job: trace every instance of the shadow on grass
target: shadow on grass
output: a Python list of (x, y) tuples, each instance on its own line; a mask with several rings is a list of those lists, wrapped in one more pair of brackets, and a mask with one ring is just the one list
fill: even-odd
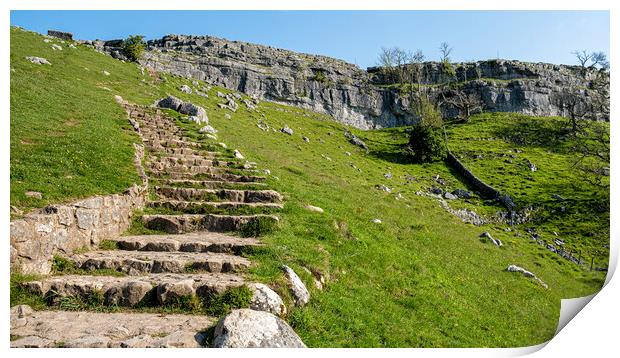
[(557, 119), (542, 120), (525, 116), (518, 116), (518, 119), (504, 126), (498, 127), (494, 129), (493, 134), (495, 137), (502, 138), (508, 142), (520, 146), (529, 146), (540, 147), (555, 152), (565, 152), (566, 141), (561, 139), (570, 134), (570, 129), (566, 127), (568, 123)]

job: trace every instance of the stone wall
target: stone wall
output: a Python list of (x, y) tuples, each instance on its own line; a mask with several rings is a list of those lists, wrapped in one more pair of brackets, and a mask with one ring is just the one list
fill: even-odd
[(466, 179), (466, 181), (480, 193), (484, 197), (492, 199), (496, 199), (500, 196), (500, 192), (496, 189), (489, 185), (484, 182), (476, 176), (450, 152), (449, 152), (446, 160), (450, 166)]
[(104, 239), (117, 237), (130, 227), (134, 210), (140, 209), (144, 207), (148, 197), (148, 181), (141, 162), (144, 155), (144, 149), (143, 145), (134, 144), (135, 152), (134, 163), (142, 180), (141, 185), (135, 184), (123, 193), (101, 196), (95, 196), (67, 204), (57, 205), (51, 205), (27, 214), (23, 218), (10, 222), (10, 261), (11, 271), (27, 274), (49, 274), (51, 269), (51, 260), (56, 253), (70, 254), (77, 249), (95, 247)]
[(118, 236), (130, 226), (133, 211), (144, 206), (147, 195), (146, 186), (134, 185), (124, 193), (104, 196), (97, 196), (64, 205), (51, 205), (26, 215), (22, 219), (11, 221), (10, 226), (10, 253), (11, 271), (27, 274), (49, 274), (51, 267), (51, 260), (56, 253), (63, 253), (68, 254), (77, 249), (99, 245), (101, 240)]
[[(344, 61), (324, 56), (306, 54), (260, 45), (205, 36), (168, 35), (149, 42), (141, 64), (154, 70), (206, 81), (262, 99), (299, 107), (331, 115), (338, 121), (362, 129), (391, 127), (415, 124), (419, 119), (411, 112), (408, 97), (389, 87), (394, 81), (388, 78), (377, 68), (362, 69)], [(567, 116), (572, 106), (598, 120), (609, 120), (609, 100), (598, 103), (598, 90), (591, 84), (599, 74), (608, 82), (609, 72), (572, 66), (504, 60), (491, 60), (453, 64), (454, 76), (447, 74), (442, 63), (424, 62), (421, 81), (429, 89), (431, 97), (436, 100), (442, 98), (442, 88), (438, 85), (448, 82), (481, 100), (485, 111), (498, 112), (513, 112), (541, 116)], [(106, 52), (116, 58), (123, 59), (120, 40), (86, 42), (100, 51)], [(447, 118), (458, 116), (458, 111), (447, 105), (440, 108)]]

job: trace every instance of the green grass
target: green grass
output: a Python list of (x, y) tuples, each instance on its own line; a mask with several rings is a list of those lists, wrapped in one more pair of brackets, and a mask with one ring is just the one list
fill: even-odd
[[(132, 144), (138, 140), (127, 120), (123, 109), (116, 104), (111, 93), (107, 88), (127, 77), (136, 76), (135, 65), (110, 62), (108, 57), (82, 47), (71, 49), (64, 43), (62, 51), (53, 51), (50, 43), (44, 43), (41, 36), (11, 28), (10, 137), (11, 152), (10, 165), (11, 190), (10, 203), (18, 208), (27, 210), (51, 203), (64, 202), (97, 194), (105, 194), (121, 192), (133, 184), (140, 182), (133, 164), (134, 151)], [(52, 66), (31, 64), (25, 56), (37, 56), (47, 58)], [(42, 199), (30, 198), (24, 194), (28, 191), (42, 192)], [(106, 76), (101, 72), (107, 69), (112, 75)]]
[[(344, 127), (324, 115), (266, 102), (259, 103), (259, 112), (247, 111), (244, 105), (235, 113), (217, 107), (216, 91), (231, 92), (214, 86), (207, 98), (178, 91), (181, 84), (191, 84), (191, 80), (169, 75), (143, 76), (135, 65), (120, 62), (85, 48), (76, 53), (52, 53), (40, 37), (12, 29), (11, 66), (24, 78), (32, 79), (41, 72), (54, 77), (56, 71), (66, 71), (62, 55), (72, 70), (75, 86), (81, 86), (80, 103), (89, 108), (97, 101), (109, 101), (109, 106), (101, 107), (100, 119), (117, 112), (119, 124), (124, 117), (111, 98), (117, 93), (130, 102), (147, 105), (168, 93), (205, 107), (211, 123), (218, 131), (218, 140), (227, 143), (229, 149), (239, 149), (248, 160), (257, 162), (260, 169), (271, 169), (266, 184), (288, 197), (277, 230), (261, 233), (265, 246), (245, 253), (255, 264), (247, 279), (269, 283), (289, 304), (291, 299), (281, 271), (282, 263), (291, 266), (308, 286), (313, 297), (305, 308), (291, 308), (287, 319), (309, 347), (508, 347), (533, 345), (551, 339), (556, 329), (561, 299), (587, 295), (598, 291), (604, 279), (604, 273), (587, 271), (563, 259), (523, 237), (505, 231), (506, 225), (496, 224), (479, 227), (464, 223), (440, 207), (435, 199), (414, 194), (438, 185), (432, 177), (439, 175), (450, 189), (466, 186), (444, 163), (407, 164), (400, 151), (407, 138), (404, 128), (370, 131), (351, 130), (369, 145), (368, 154), (349, 143), (343, 134)], [(464, 160), (477, 174), (497, 187), (509, 191), (521, 202), (518, 187), (506, 186), (489, 175), (496, 169)], [(527, 278), (504, 271), (509, 264), (516, 264), (532, 271), (550, 285), (547, 291)], [(488, 215), (503, 208), (475, 198), (469, 202), (459, 201), (450, 205), (469, 207)], [(64, 96), (74, 90), (48, 80), (44, 86), (30, 89)], [(482, 131), (475, 120), (450, 132), (452, 151), (459, 152), (457, 131)], [(27, 55), (41, 55), (54, 63), (51, 67), (33, 67), (20, 59)], [(487, 230), (506, 243), (502, 249), (482, 242), (478, 236)], [(303, 267), (330, 279), (323, 291), (319, 291)], [(293, 136), (257, 128), (259, 120), (278, 130), (286, 124), (295, 131)], [(541, 149), (530, 157), (544, 174), (546, 164), (537, 158), (557, 155)], [(152, 233), (141, 227), (137, 213), (130, 234)], [(94, 82), (87, 79), (104, 69), (112, 74)], [(322, 214), (304, 210), (306, 204), (322, 207), (326, 211)], [(80, 192), (79, 187), (70, 186), (63, 200)], [(127, 167), (131, 162), (131, 139), (124, 143), (127, 150)], [(503, 150), (500, 140), (481, 144)], [(393, 189), (390, 194), (374, 188), (381, 183)], [(488, 124), (503, 118), (498, 114), (490, 114)], [(122, 174), (115, 165), (113, 178), (105, 179), (113, 181)], [(541, 186), (530, 191), (542, 199)], [(215, 144), (205, 140), (205, 148), (220, 148)], [(35, 181), (30, 177), (21, 184), (29, 187)], [(62, 182), (62, 178), (49, 174), (50, 181)], [(520, 171), (515, 178), (520, 183), (526, 180)], [(60, 158), (59, 153), (51, 153), (48, 159)], [(14, 101), (23, 101), (12, 94), (12, 114)], [(371, 223), (374, 218), (382, 219), (382, 224)], [(302, 141), (302, 135), (311, 139), (309, 143)], [(111, 90), (101, 90), (97, 85), (103, 85)], [(599, 244), (609, 239), (601, 235)], [(37, 106), (25, 104), (30, 111)], [(551, 176), (544, 181), (553, 184)], [(390, 172), (392, 180), (383, 176)]]
[[(501, 191), (510, 194), (520, 207), (531, 205), (538, 209), (534, 222), (518, 226), (517, 231), (529, 227), (536, 228), (543, 240), (552, 244), (557, 234), (565, 243), (565, 248), (587, 260), (589, 265), (591, 256), (605, 268), (609, 251), (609, 193), (607, 189), (596, 186), (583, 179), (584, 174), (575, 167), (576, 158), (574, 148), (577, 141), (567, 132), (567, 120), (555, 117), (541, 118), (509, 113), (493, 113), (473, 116), (468, 124), (452, 126), (448, 131), (451, 150), (480, 178)], [(531, 172), (527, 164), (528, 159), (536, 165), (537, 171)], [(558, 201), (551, 197), (555, 194), (565, 197), (565, 201)], [(609, 126), (609, 123), (593, 123), (593, 125)], [(605, 181), (609, 183), (608, 176)]]

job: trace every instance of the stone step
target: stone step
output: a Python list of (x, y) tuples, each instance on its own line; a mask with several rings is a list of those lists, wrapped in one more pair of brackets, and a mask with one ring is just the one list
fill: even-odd
[(238, 166), (243, 164), (230, 160), (226, 160), (209, 158), (193, 157), (194, 158), (181, 157), (161, 156), (163, 157), (148, 156), (147, 163), (155, 165), (168, 166), (178, 165), (193, 166), (201, 166), (224, 167)]
[(191, 188), (165, 187), (155, 186), (154, 191), (159, 197), (169, 199), (186, 201), (190, 200), (205, 201), (218, 201), (220, 200), (232, 202), (255, 203), (280, 203), (283, 199), (281, 194), (273, 190), (245, 190), (223, 189), (203, 189)]
[(212, 232), (198, 232), (193, 233), (174, 235), (153, 235), (123, 236), (111, 240), (117, 243), (119, 250), (125, 250), (183, 252), (210, 252), (234, 254), (239, 255), (245, 248), (260, 245), (259, 241), (253, 238), (243, 238)]
[(236, 216), (232, 215), (200, 214), (168, 215), (152, 214), (142, 216), (142, 222), (145, 227), (155, 230), (161, 230), (168, 233), (178, 234), (183, 233), (200, 231), (219, 232), (226, 232), (239, 231), (246, 225), (252, 224), (258, 220), (268, 220), (274, 222), (279, 222), (278, 216), (261, 214), (253, 215), (242, 215)]
[(205, 189), (231, 188), (256, 187), (266, 187), (268, 184), (261, 182), (241, 182), (221, 181), (217, 181), (181, 179), (164, 179), (157, 181), (164, 185), (178, 187), (198, 188), (199, 187)]
[(49, 304), (58, 304), (63, 297), (74, 297), (86, 300), (92, 299), (94, 295), (103, 302), (97, 302), (105, 305), (126, 306), (153, 306), (170, 304), (183, 297), (196, 295), (203, 298), (208, 298), (213, 295), (223, 293), (229, 288), (238, 287), (244, 284), (244, 280), (239, 276), (231, 274), (216, 273), (196, 274), (177, 274), (166, 273), (140, 276), (126, 276), (122, 277), (81, 275), (52, 276), (39, 280), (26, 282), (22, 285), (31, 292), (46, 297)]
[(246, 202), (220, 201), (193, 201), (171, 200), (148, 201), (148, 207), (153, 208), (162, 208), (180, 212), (200, 214), (215, 213), (222, 213), (222, 210), (249, 210), (253, 213), (262, 212), (260, 213), (269, 212), (272, 210), (279, 210), (283, 208), (283, 204), (278, 203)]
[(183, 155), (188, 155), (201, 157), (208, 158), (213, 158), (223, 156), (225, 156), (225, 154), (221, 152), (216, 152), (203, 150), (199, 150), (190, 148), (166, 148), (162, 147), (156, 150), (153, 150), (153, 152), (158, 153), (162, 153), (162, 154), (178, 156)]
[(69, 311), (33, 311), (20, 315), (16, 309), (11, 309), (10, 324), (10, 331), (11, 335), (18, 338), (10, 342), (11, 347), (27, 347), (31, 348), (58, 347), (93, 348), (115, 347), (119, 348), (174, 347), (197, 348), (205, 345), (207, 336), (204, 329), (216, 323), (217, 318), (204, 315), (193, 315), (146, 313), (109, 313)]
[(234, 272), (249, 267), (250, 263), (247, 259), (237, 256), (219, 253), (171, 252), (145, 251), (105, 250), (98, 250), (69, 256), (67, 258), (75, 263), (77, 267), (87, 270), (102, 269), (110, 269), (132, 275), (137, 275), (149, 273), (185, 273), (189, 270), (200, 270), (216, 273), (221, 272)]
[(246, 175), (233, 174), (224, 172), (220, 173), (194, 173), (171, 171), (151, 171), (151, 176), (167, 179), (199, 180), (212, 180), (216, 181), (239, 182), (253, 182), (265, 180), (266, 178), (262, 176)]
[(196, 174), (214, 174), (230, 172), (233, 170), (238, 174), (254, 174), (259, 172), (256, 169), (236, 168), (202, 165), (189, 165), (172, 163), (148, 162), (144, 163), (146, 168), (154, 172), (180, 172)]
[(154, 147), (177, 148), (182, 148), (199, 149), (202, 147), (202, 143), (192, 141), (182, 140), (157, 141), (149, 140), (142, 140), (147, 144)]

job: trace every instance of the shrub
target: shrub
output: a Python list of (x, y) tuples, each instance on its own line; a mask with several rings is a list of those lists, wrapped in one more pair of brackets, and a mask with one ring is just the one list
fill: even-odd
[(313, 80), (321, 83), (326, 83), (328, 80), (323, 71), (320, 70), (316, 72), (313, 78)]
[(132, 35), (123, 41), (122, 50), (126, 57), (130, 60), (134, 62), (138, 61), (142, 56), (146, 44), (144, 40), (144, 36), (138, 35)]
[(451, 77), (456, 77), (456, 71), (454, 67), (450, 62), (446, 61), (442, 61), (442, 72), (448, 76)]
[(206, 310), (207, 314), (214, 316), (220, 316), (228, 313), (233, 309), (242, 308), (246, 308), (249, 306), (253, 293), (246, 285), (238, 287), (231, 288), (220, 294), (213, 295), (206, 300), (207, 309)]
[(443, 133), (443, 122), (440, 113), (426, 97), (421, 96), (418, 100), (416, 112), (420, 118), (420, 123), (412, 128), (409, 141), (405, 149), (406, 154), (415, 162), (422, 163), (444, 160), (447, 156), (447, 149)]

